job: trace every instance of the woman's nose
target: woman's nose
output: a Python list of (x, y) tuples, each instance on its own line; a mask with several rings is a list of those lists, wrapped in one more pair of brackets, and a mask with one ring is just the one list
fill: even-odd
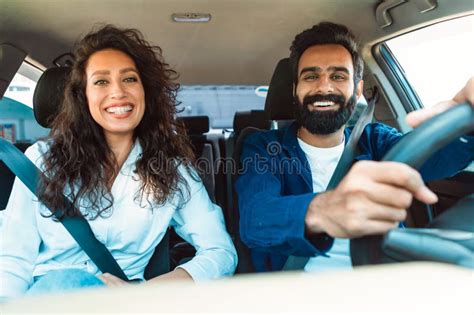
[(119, 83), (113, 83), (111, 87), (110, 97), (116, 99), (120, 99), (125, 97), (126, 95), (124, 87)]

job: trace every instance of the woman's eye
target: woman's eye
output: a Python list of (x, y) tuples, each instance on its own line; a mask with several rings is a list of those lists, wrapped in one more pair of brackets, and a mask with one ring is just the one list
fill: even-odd
[(94, 83), (94, 85), (103, 86), (101, 85), (105, 85), (109, 82), (107, 80), (101, 79), (100, 80), (96, 80)]
[(125, 78), (124, 81), (125, 82), (136, 82), (139, 80), (135, 77), (127, 77), (129, 78)]

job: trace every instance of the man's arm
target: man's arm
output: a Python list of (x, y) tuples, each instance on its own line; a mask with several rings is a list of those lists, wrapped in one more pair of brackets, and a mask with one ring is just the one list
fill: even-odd
[[(399, 221), (405, 220), (406, 210), (411, 204), (413, 198), (431, 205), (437, 201), (437, 196), (425, 186), (419, 172), (403, 164), (394, 162), (369, 162), (365, 161), (356, 163), (336, 189), (316, 196), (311, 202), (305, 219), (307, 230), (311, 233), (325, 232), (334, 237), (357, 237), (372, 234), (381, 234), (397, 226)], [(411, 126), (415, 127), (432, 117), (460, 103), (467, 101), (474, 105), (474, 76), (466, 84), (451, 100), (440, 103), (433, 107), (424, 109), (411, 113), (407, 117), (407, 121)], [(445, 172), (450, 172), (458, 165), (454, 163), (450, 166), (442, 162), (449, 160), (450, 149), (446, 148), (426, 162), (421, 171), (436, 177)], [(471, 150), (472, 145), (467, 144), (461, 148), (459, 144), (450, 144), (466, 151)], [(463, 157), (472, 159), (472, 152), (463, 152)], [(439, 168), (438, 172), (427, 172), (426, 169), (434, 169)], [(460, 164), (470, 162), (462, 160)]]
[[(425, 164), (421, 167), (420, 171), (425, 181), (429, 181), (453, 176), (457, 172), (469, 165), (474, 157), (474, 132), (467, 136), (455, 140), (428, 159)], [(460, 91), (450, 100), (438, 103), (434, 106), (409, 113), (407, 116), (407, 123), (413, 127), (417, 127), (422, 123), (430, 118), (447, 110), (460, 103), (469, 102), (474, 106), (474, 77), (471, 77)]]

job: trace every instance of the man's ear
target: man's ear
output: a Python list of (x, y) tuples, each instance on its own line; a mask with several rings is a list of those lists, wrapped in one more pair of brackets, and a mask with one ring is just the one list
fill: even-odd
[(296, 85), (297, 84), (293, 83), (293, 98), (297, 97), (296, 96)]
[(361, 97), (363, 90), (364, 81), (362, 79), (357, 83), (356, 90), (356, 94), (358, 100)]

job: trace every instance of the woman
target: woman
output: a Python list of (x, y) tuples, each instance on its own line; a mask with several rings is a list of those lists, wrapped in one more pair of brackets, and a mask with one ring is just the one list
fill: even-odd
[[(62, 110), (55, 120), (49, 137), (43, 142), (38, 142), (27, 150), (26, 154), (44, 173), (38, 201), (17, 178), (7, 207), (1, 232), (0, 269), (0, 296), (4, 299), (20, 295), (25, 292), (51, 291), (93, 285), (117, 285), (125, 282), (109, 274), (102, 274), (49, 209), (65, 209), (63, 195), (68, 198), (88, 221), (97, 239), (105, 244), (129, 279), (143, 279), (144, 270), (154, 250), (170, 225), (186, 240), (196, 247), (197, 253), (193, 259), (170, 272), (151, 280), (180, 279), (204, 280), (231, 275), (236, 267), (237, 256), (231, 240), (225, 229), (221, 209), (211, 202), (203, 185), (192, 166), (193, 154), (186, 136), (175, 120), (177, 84), (173, 83), (176, 73), (163, 61), (160, 48), (145, 41), (139, 30), (121, 29), (108, 25), (85, 36), (75, 51), (75, 62), (66, 89)], [(61, 216), (76, 216), (75, 211), (68, 211)]]

